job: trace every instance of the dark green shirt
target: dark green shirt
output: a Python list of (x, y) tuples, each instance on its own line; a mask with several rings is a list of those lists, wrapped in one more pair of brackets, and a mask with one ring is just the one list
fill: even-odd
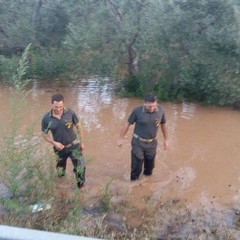
[(162, 107), (158, 105), (155, 111), (151, 113), (152, 112), (148, 112), (144, 105), (143, 106), (139, 106), (133, 109), (133, 110), (128, 119), (129, 124), (134, 124), (135, 122), (134, 133), (137, 134), (139, 137), (143, 138), (150, 139), (156, 138), (158, 129), (160, 125), (161, 124), (165, 124), (166, 120), (164, 111)]
[(76, 126), (79, 124), (79, 120), (75, 112), (70, 109), (64, 108), (63, 114), (62, 115), (60, 120), (52, 115), (52, 111), (46, 113), (43, 118), (41, 128), (42, 126), (42, 132), (47, 133), (49, 132), (47, 131), (51, 131), (54, 141), (62, 143), (63, 145), (67, 145), (73, 142), (76, 138), (76, 134), (74, 130), (74, 126)]

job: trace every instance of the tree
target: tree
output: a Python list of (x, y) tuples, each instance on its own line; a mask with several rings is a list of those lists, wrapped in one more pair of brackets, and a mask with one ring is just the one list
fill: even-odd
[(139, 54), (135, 46), (141, 34), (142, 29), (141, 28), (141, 19), (143, 16), (148, 0), (138, 0), (133, 2), (129, 0), (121, 1), (107, 0), (106, 2), (110, 12), (115, 22), (115, 32), (118, 36), (119, 42), (119, 47), (121, 50), (121, 44), (123, 48), (123, 53), (125, 53), (127, 61), (126, 62), (128, 66), (128, 73), (130, 76), (138, 74)]
[(12, 56), (10, 55), (15, 54), (21, 55), (23, 51), (25, 46), (26, 46), (32, 41), (33, 37), (33, 28), (31, 24), (30, 25), (30, 20), (29, 16), (31, 16), (32, 8), (34, 3), (33, 1), (27, 2), (29, 1), (20, 1), (12, 0), (14, 1), (1, 0), (0, 17), (0, 54)]
[[(34, 12), (37, 12), (39, 20), (37, 21), (36, 22), (36, 17), (34, 17), (35, 19), (36, 38), (39, 42), (41, 46), (46, 47), (54, 47), (59, 48), (61, 45), (67, 33), (67, 27), (69, 23), (69, 17), (66, 11), (64, 6), (61, 5), (56, 2), (48, 4), (42, 6), (42, 2), (40, 0), (37, 10)], [(41, 12), (39, 12), (40, 6), (41, 6)]]
[[(142, 38), (146, 48), (141, 47), (142, 51), (142, 60), (141, 70), (146, 74), (148, 73), (149, 79), (153, 81), (149, 85), (157, 87), (156, 91), (163, 93), (168, 92), (167, 97), (183, 97), (211, 103), (216, 102), (223, 104), (235, 101), (234, 98), (227, 97), (225, 93), (221, 95), (226, 84), (226, 78), (229, 78), (228, 83), (228, 88), (235, 85), (238, 78), (239, 67), (237, 63), (239, 60), (238, 29), (234, 15), (234, 7), (230, 1), (216, 0), (202, 0), (196, 1), (192, 0), (182, 1), (177, 0), (171, 1), (156, 2), (152, 1), (150, 13), (146, 18), (146, 23), (149, 27), (144, 27), (147, 31), (144, 32)], [(231, 90), (236, 100), (237, 92), (236, 88)]]

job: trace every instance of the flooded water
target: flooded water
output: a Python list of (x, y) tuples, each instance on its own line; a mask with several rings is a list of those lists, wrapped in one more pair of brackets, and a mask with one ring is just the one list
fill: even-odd
[[(142, 176), (139, 181), (133, 183), (129, 181), (131, 139), (133, 126), (129, 131), (121, 148), (117, 147), (117, 141), (121, 127), (127, 120), (128, 115), (135, 106), (143, 103), (142, 99), (119, 98), (114, 95), (110, 82), (106, 79), (90, 78), (69, 83), (41, 84), (35, 81), (28, 99), (28, 106), (27, 110), (28, 118), (24, 124), (28, 126), (29, 122), (38, 119), (39, 127), (35, 129), (36, 133), (40, 133), (40, 121), (43, 114), (51, 108), (50, 99), (52, 94), (58, 91), (62, 92), (65, 98), (65, 105), (75, 111), (83, 122), (86, 148), (84, 152), (87, 167), (86, 178), (86, 186), (83, 193), (93, 200), (107, 184), (111, 183), (112, 201), (121, 201), (125, 196), (132, 197), (132, 204), (140, 209), (145, 207), (147, 197), (156, 202), (163, 202), (173, 199), (180, 199), (193, 206), (214, 204), (219, 205), (239, 204), (240, 200), (240, 129), (238, 125), (240, 121), (240, 112), (226, 108), (204, 107), (185, 102), (181, 104), (162, 103), (166, 113), (169, 132), (169, 147), (165, 152), (162, 147), (162, 136), (160, 130), (158, 135), (159, 143), (154, 172), (153, 176), (149, 177)], [(59, 194), (69, 197), (75, 187), (71, 161), (68, 161), (68, 178), (59, 180)], [(8, 106), (11, 89), (6, 86), (1, 86), (0, 92), (2, 112), (1, 110), (1, 119), (8, 121)]]

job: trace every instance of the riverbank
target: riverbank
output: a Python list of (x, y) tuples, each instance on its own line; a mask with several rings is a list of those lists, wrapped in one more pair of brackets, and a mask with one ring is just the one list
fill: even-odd
[[(48, 208), (44, 208), (34, 212), (32, 208), (21, 212), (9, 208), (4, 210), (2, 205), (0, 213), (1, 217), (0, 223), (6, 225), (49, 231), (65, 233), (81, 236), (92, 237), (104, 239), (162, 239), (166, 240), (171, 239), (229, 239), (236, 240), (240, 238), (240, 208), (232, 206), (222, 206), (214, 204), (197, 207), (192, 207), (188, 205), (186, 200), (180, 199), (170, 199), (163, 202), (155, 199), (151, 195), (139, 196), (130, 194), (126, 189), (125, 194), (122, 188), (116, 195), (116, 186), (113, 181), (112, 186), (103, 191), (99, 191), (97, 195), (90, 197), (90, 186), (86, 186), (82, 191), (74, 190), (74, 182), (65, 182), (61, 180), (56, 185), (57, 195)], [(13, 196), (3, 186), (0, 190), (4, 190), (5, 196), (10, 199)], [(66, 187), (71, 195), (62, 195), (61, 192), (66, 192)], [(134, 187), (140, 187), (140, 182)], [(2, 197), (3, 191), (0, 191)]]

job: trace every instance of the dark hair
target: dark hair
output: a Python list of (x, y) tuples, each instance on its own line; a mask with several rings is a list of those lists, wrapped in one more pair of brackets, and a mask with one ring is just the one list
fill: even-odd
[(156, 102), (157, 101), (157, 97), (153, 94), (151, 93), (149, 93), (145, 96), (144, 101), (147, 102)]
[(53, 103), (54, 101), (61, 102), (59, 101), (64, 101), (64, 98), (62, 94), (61, 93), (57, 93), (53, 95), (51, 99), (51, 103)]

